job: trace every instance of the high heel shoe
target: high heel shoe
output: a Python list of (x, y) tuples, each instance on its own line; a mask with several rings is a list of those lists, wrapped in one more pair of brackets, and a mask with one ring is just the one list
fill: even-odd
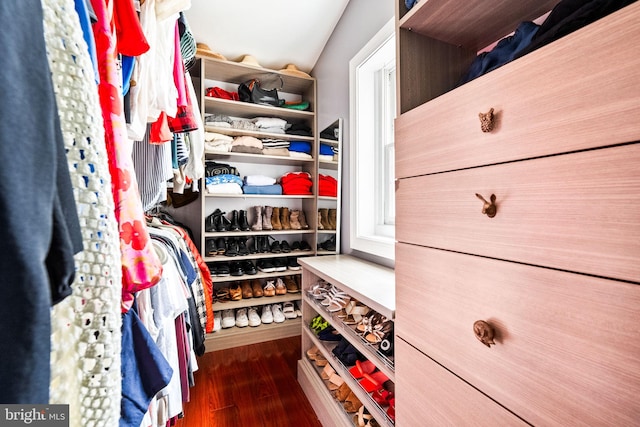
[(377, 323), (372, 323), (370, 331), (364, 335), (365, 339), (370, 343), (375, 344), (380, 343), (385, 336), (393, 329), (393, 322), (389, 320), (384, 317), (379, 318)]

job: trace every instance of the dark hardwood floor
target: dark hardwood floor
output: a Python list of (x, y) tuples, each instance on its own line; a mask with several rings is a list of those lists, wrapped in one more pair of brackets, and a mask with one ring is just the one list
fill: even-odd
[(191, 401), (185, 404), (184, 418), (178, 421), (177, 427), (322, 427), (297, 381), (297, 362), (300, 358), (300, 336), (207, 353), (198, 359), (199, 370), (194, 373), (195, 386), (191, 388)]

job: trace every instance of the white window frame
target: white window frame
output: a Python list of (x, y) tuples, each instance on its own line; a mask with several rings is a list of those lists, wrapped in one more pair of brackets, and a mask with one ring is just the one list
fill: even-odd
[(390, 114), (388, 106), (381, 106), (377, 100), (390, 94), (375, 93), (372, 89), (375, 85), (375, 79), (380, 79), (395, 68), (395, 22), (393, 18), (349, 61), (350, 114), (350, 249), (367, 253), (391, 260), (395, 259), (395, 233), (394, 216), (380, 201), (386, 196), (396, 197), (394, 193), (389, 194), (393, 189), (383, 183), (382, 178), (377, 174), (384, 170), (384, 156), (378, 154), (381, 149), (381, 135), (393, 135), (393, 130), (380, 125), (381, 119)]

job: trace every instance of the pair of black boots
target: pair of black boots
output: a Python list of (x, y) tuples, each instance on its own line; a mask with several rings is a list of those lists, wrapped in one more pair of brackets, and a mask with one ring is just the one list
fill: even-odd
[(335, 235), (323, 242), (318, 244), (318, 249), (321, 249), (329, 251), (335, 251), (336, 249), (336, 237)]
[(211, 238), (206, 240), (206, 256), (226, 255), (231, 257), (241, 255), (247, 255), (252, 253), (247, 245), (247, 238), (237, 238), (233, 237), (225, 238), (220, 237), (216, 239)]
[(233, 237), (224, 238), (220, 237), (216, 239), (210, 238), (206, 240), (206, 246), (205, 250), (206, 256), (212, 257), (218, 255), (223, 255), (231, 257), (236, 256), (243, 256), (258, 253), (288, 253), (292, 251), (287, 241), (278, 242), (277, 240), (270, 244), (268, 239), (274, 239), (269, 236), (254, 236), (253, 238)]
[(225, 216), (226, 212), (222, 212), (220, 209), (216, 209), (213, 213), (206, 217), (205, 222), (205, 231), (208, 232), (237, 231), (250, 231), (250, 227), (248, 221), (247, 210), (233, 210), (231, 213), (231, 218), (230, 220)]

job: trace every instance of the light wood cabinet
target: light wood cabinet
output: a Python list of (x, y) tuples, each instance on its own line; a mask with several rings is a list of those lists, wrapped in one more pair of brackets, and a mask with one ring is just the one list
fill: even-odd
[[(640, 391), (640, 220), (640, 157), (640, 81), (637, 77), (638, 57), (634, 52), (640, 40), (640, 6), (637, 2), (457, 88), (454, 83), (466, 70), (476, 52), (512, 32), (520, 22), (540, 17), (558, 2), (462, 1), (420, 1), (408, 12), (402, 0), (397, 3), (399, 115), (396, 121), (396, 190), (397, 364), (397, 424), (448, 425), (635, 425), (640, 418), (640, 405), (635, 397)], [(493, 131), (482, 132), (478, 116), (492, 107), (497, 114)], [(474, 326), (477, 320), (493, 336), (493, 344), (483, 345)], [(488, 217), (476, 192), (486, 200), (495, 195), (496, 216)]]
[(347, 365), (332, 351), (340, 342), (321, 340), (310, 326), (314, 318), (319, 315), (362, 355), (376, 366), (376, 371), (382, 372), (391, 382), (395, 384), (395, 356), (384, 353), (379, 350), (379, 344), (372, 344), (356, 331), (356, 325), (346, 324), (340, 317), (341, 311), (330, 312), (312, 294), (313, 287), (320, 282), (325, 282), (348, 294), (350, 298), (358, 301), (371, 309), (370, 315), (377, 313), (392, 321), (395, 317), (395, 278), (393, 270), (349, 255), (328, 255), (320, 257), (303, 258), (299, 261), (303, 267), (302, 280), (303, 285), (302, 356), (298, 366), (298, 380), (323, 425), (329, 427), (354, 425), (354, 413), (347, 413), (340, 402), (332, 397), (327, 381), (321, 378), (322, 368), (308, 358), (307, 351), (314, 347), (318, 348), (327, 361), (363, 404), (367, 412), (373, 416), (380, 426), (393, 426), (393, 419), (388, 415), (389, 405), (376, 403), (370, 392), (367, 392), (350, 372), (351, 365)]

